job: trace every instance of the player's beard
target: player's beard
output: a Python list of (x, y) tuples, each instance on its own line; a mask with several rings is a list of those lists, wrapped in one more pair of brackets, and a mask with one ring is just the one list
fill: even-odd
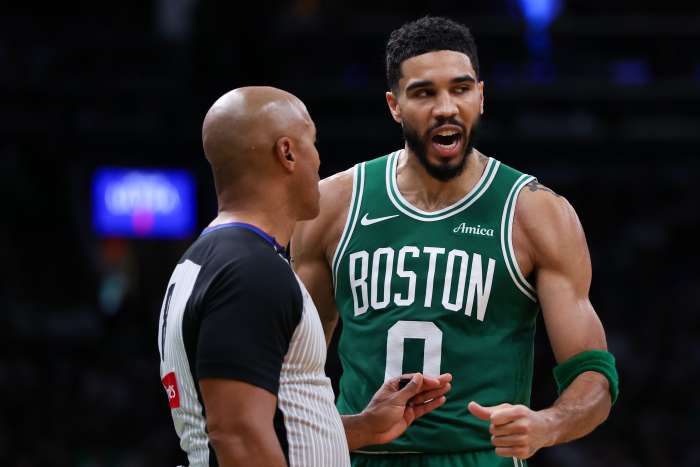
[[(402, 127), (405, 140), (409, 149), (416, 155), (418, 160), (430, 176), (443, 182), (448, 181), (460, 175), (463, 171), (468, 157), (473, 149), (477, 132), (479, 120), (475, 121), (467, 136), (465, 126), (452, 118), (447, 118), (441, 120), (426, 132), (425, 136), (421, 137), (416, 130), (404, 121)], [(461, 127), (463, 135), (467, 138), (461, 157), (457, 165), (451, 166), (448, 160), (435, 164), (428, 160), (427, 156), (428, 146), (431, 142), (430, 134), (433, 129), (446, 124), (449, 124)]]

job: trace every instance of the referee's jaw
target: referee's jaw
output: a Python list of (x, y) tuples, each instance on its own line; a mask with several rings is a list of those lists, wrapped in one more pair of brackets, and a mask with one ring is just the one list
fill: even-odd
[(312, 219), (318, 216), (320, 209), (320, 196), (319, 185), (320, 179), (319, 175), (320, 159), (318, 151), (316, 147), (316, 127), (311, 118), (307, 112), (302, 131), (300, 132), (296, 141), (297, 145), (296, 149), (298, 161), (294, 175), (296, 179), (295, 188), (290, 195), (292, 199), (296, 199), (298, 203), (297, 208), (297, 220), (299, 221)]

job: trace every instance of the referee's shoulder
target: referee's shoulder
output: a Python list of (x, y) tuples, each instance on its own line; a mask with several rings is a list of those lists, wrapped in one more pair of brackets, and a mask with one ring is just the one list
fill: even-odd
[(267, 276), (271, 278), (280, 279), (281, 277), (294, 278), (288, 262), (271, 246), (263, 240), (242, 232), (212, 232), (212, 237), (208, 239), (206, 247), (208, 268), (221, 272), (226, 271), (230, 273), (252, 276), (258, 278)]

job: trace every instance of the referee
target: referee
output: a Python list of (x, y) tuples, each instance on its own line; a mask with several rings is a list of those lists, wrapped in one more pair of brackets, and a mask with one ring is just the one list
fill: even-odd
[(416, 373), (403, 390), (396, 379), (385, 382), (361, 414), (341, 417), (336, 410), (331, 385), (324, 373), (326, 345), (321, 323), (311, 298), (290, 267), (284, 246), (289, 242), (296, 221), (314, 218), (319, 212), (319, 156), (315, 147), (316, 129), (303, 103), (291, 94), (270, 87), (248, 87), (229, 92), (214, 103), (205, 118), (203, 128), (204, 151), (212, 169), (219, 207), (218, 216), (184, 254), (169, 280), (159, 319), (158, 343), (161, 360), (161, 379), (167, 394), (177, 434), (192, 466), (345, 467), (350, 465), (348, 450), (368, 445), (385, 443), (399, 436), (418, 417), (444, 404), (452, 375), (429, 378)]

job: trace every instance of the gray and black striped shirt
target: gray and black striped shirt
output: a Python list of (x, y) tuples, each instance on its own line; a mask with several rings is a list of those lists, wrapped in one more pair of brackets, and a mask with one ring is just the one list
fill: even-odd
[(218, 466), (217, 461), (208, 439), (203, 403), (197, 382), (201, 378), (229, 378), (246, 382), (264, 389), (277, 396), (277, 410), (272, 424), (290, 467), (346, 467), (350, 465), (347, 443), (340, 417), (336, 409), (330, 381), (324, 374), (326, 346), (323, 330), (315, 307), (306, 289), (293, 272), (279, 245), (266, 233), (249, 224), (231, 223), (208, 228), (184, 254), (169, 280), (159, 319), (158, 343), (161, 359), (161, 378), (167, 394), (176, 431), (192, 467)]

